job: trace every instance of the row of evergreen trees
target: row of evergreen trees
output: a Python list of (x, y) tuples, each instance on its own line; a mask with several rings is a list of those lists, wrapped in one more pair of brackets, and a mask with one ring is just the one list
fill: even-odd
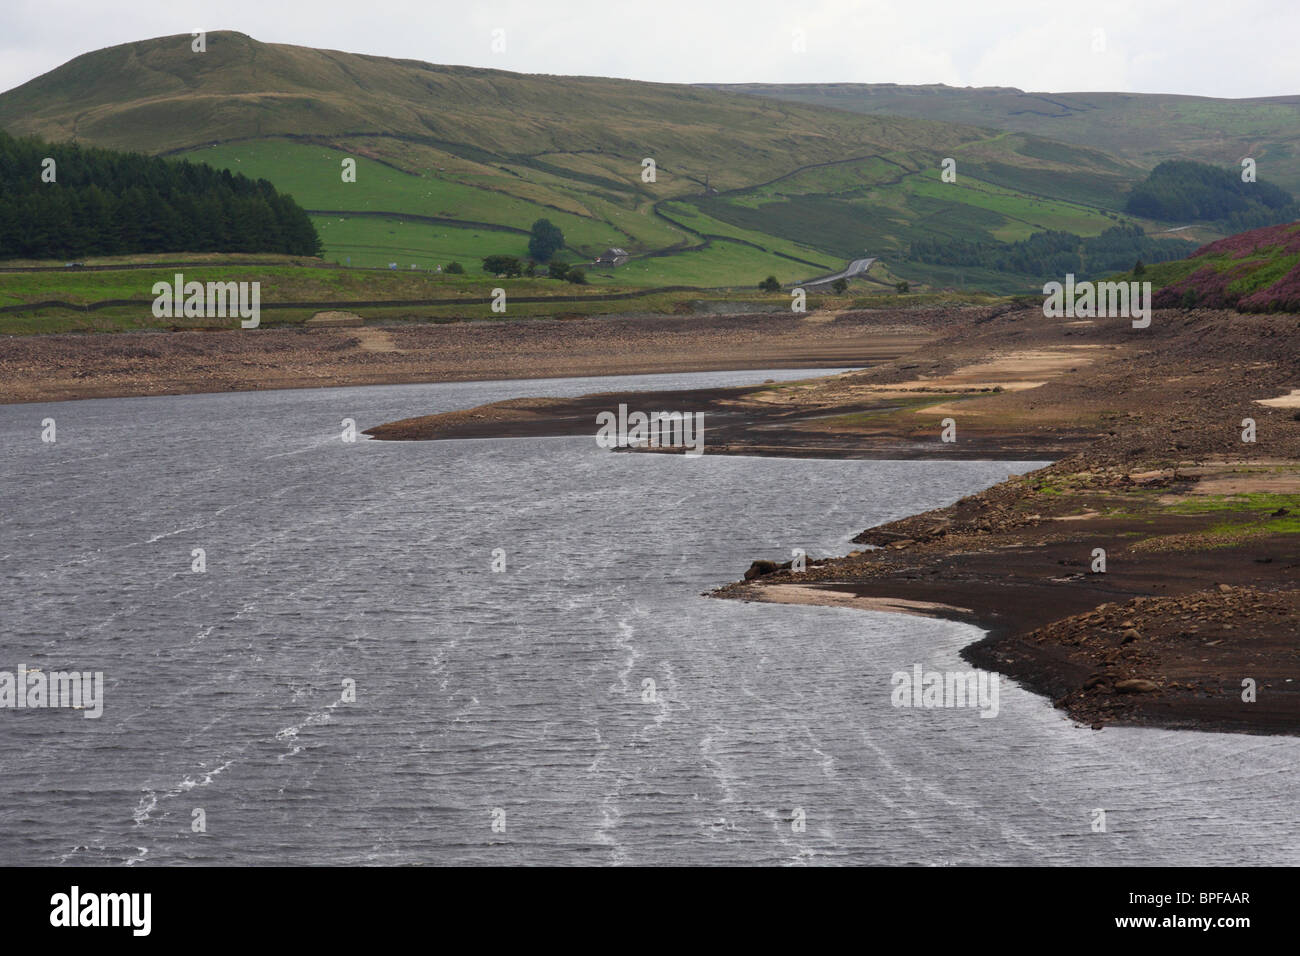
[(1127, 201), (1126, 210), (1132, 215), (1165, 221), (1218, 223), (1226, 232), (1237, 232), (1291, 221), (1300, 216), (1300, 208), (1291, 194), (1278, 186), (1264, 182), (1243, 182), (1240, 171), (1191, 161), (1165, 161), (1156, 166), (1146, 180), (1134, 188)]
[(85, 256), (170, 252), (266, 252), (313, 256), (321, 254), (321, 242), (307, 214), (290, 196), (278, 193), (272, 184), (201, 164), (66, 144), (49, 144), (33, 138), (17, 139), (0, 130), (0, 258), (72, 258)]
[(1098, 236), (1086, 238), (1064, 231), (1046, 231), (1035, 233), (1027, 239), (1009, 243), (997, 241), (976, 242), (950, 239), (918, 239), (911, 244), (910, 257), (918, 261), (945, 266), (970, 266), (1020, 275), (1039, 277), (1060, 276), (1071, 273), (1081, 277), (1101, 275), (1130, 269), (1138, 258), (1150, 263), (1183, 258), (1190, 247), (1182, 240), (1149, 238), (1138, 226), (1117, 226), (1106, 230)]

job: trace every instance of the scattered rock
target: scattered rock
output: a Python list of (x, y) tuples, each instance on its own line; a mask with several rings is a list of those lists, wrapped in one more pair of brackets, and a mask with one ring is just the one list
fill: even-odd
[(1158, 690), (1158, 685), (1151, 680), (1134, 678), (1118, 681), (1114, 684), (1116, 692), (1128, 694), (1153, 692)]

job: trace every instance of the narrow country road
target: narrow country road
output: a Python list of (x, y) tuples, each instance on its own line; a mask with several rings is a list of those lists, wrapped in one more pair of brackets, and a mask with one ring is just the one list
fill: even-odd
[(853, 259), (845, 269), (835, 273), (806, 280), (797, 284), (801, 286), (810, 286), (830, 283), (840, 278), (848, 279), (858, 275), (865, 274), (878, 257)]

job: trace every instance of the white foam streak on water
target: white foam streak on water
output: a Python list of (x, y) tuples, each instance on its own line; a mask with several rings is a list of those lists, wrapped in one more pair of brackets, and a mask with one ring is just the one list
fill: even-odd
[[(361, 429), (403, 416), (528, 394), (574, 394), (625, 387), (621, 380), (411, 386), (0, 407), (1, 665), (105, 671), (105, 713), (0, 710), (0, 863), (767, 863), (1288, 863), (1300, 830), (1292, 775), (1300, 747), (1295, 739), (1075, 728), (1045, 701), (1004, 682), (999, 716), (892, 708), (890, 676), (895, 670), (965, 668), (957, 652), (980, 633), (967, 625), (835, 608), (748, 605), (702, 598), (700, 592), (736, 577), (752, 558), (844, 552), (857, 529), (950, 501), (1030, 464), (829, 462), (608, 454), (587, 439), (343, 444), (336, 423), (351, 416)], [(684, 387), (762, 379), (773, 373), (637, 377), (635, 387)], [(40, 444), (40, 419), (57, 417), (59, 445)], [(189, 572), (193, 547), (206, 549), (207, 574)], [(1093, 809), (1107, 809), (1109, 833), (1090, 832)], [(491, 832), (491, 810), (507, 810), (507, 833)], [(507, 573), (489, 571), (496, 547), (507, 550)], [(190, 832), (191, 811), (202, 807), (209, 831)], [(357, 702), (342, 702), (342, 680), (356, 680)], [(796, 807), (807, 814), (804, 833), (790, 828)], [(655, 680), (655, 699), (642, 699), (644, 679)]]

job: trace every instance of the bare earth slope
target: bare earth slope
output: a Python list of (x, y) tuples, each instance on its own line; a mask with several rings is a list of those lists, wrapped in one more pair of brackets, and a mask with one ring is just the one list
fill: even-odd
[(930, 323), (919, 319), (883, 326), (867, 312), (833, 322), (810, 321), (784, 315), (670, 317), (650, 315), (577, 319), (322, 328), (17, 336), (0, 338), (0, 402), (15, 403), (85, 398), (263, 389), (787, 367), (854, 367), (893, 357), (931, 339)]

